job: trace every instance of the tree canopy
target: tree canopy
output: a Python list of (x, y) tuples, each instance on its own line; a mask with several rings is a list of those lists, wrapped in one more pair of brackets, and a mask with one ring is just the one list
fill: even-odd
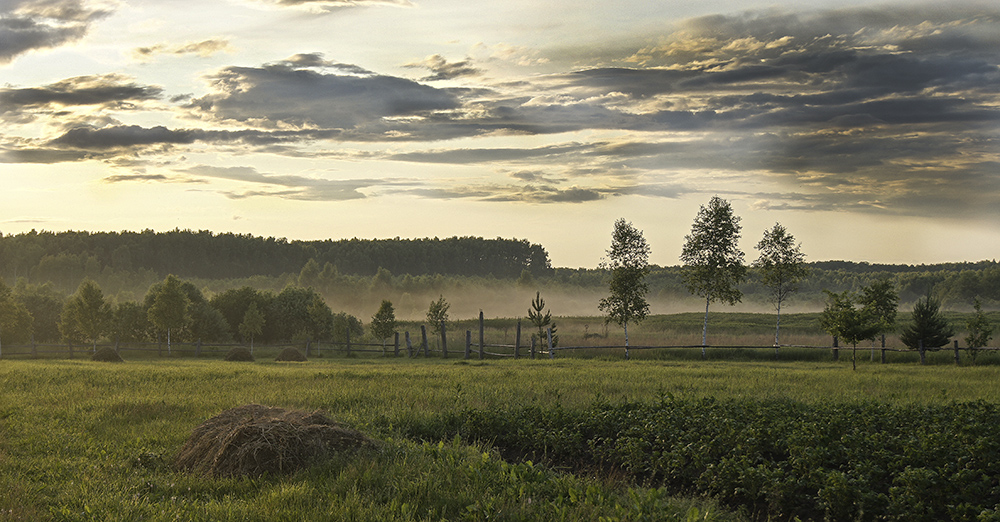
[(626, 359), (629, 355), (628, 323), (639, 323), (648, 315), (649, 305), (645, 298), (649, 288), (644, 279), (649, 272), (648, 260), (651, 249), (640, 231), (623, 218), (615, 221), (611, 246), (607, 252), (607, 257), (599, 267), (610, 272), (609, 295), (600, 300), (598, 308), (607, 315), (608, 319), (623, 327), (625, 335), (625, 343)]

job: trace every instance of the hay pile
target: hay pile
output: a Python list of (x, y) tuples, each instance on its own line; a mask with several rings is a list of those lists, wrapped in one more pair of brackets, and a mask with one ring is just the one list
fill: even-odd
[(283, 362), (306, 362), (307, 358), (298, 350), (296, 348), (288, 347), (283, 350), (277, 357), (274, 361)]
[(98, 350), (92, 355), (91, 360), (101, 362), (124, 362), (116, 350), (109, 347), (103, 347)]
[(372, 441), (357, 431), (340, 425), (320, 412), (307, 412), (299, 410), (288, 410), (251, 404), (224, 411), (196, 428), (175, 459), (175, 468), (217, 477), (248, 476), (291, 473), (332, 454), (372, 445)]
[(224, 359), (225, 361), (246, 362), (254, 362), (255, 360), (251, 352), (247, 348), (241, 347), (233, 347), (227, 354)]

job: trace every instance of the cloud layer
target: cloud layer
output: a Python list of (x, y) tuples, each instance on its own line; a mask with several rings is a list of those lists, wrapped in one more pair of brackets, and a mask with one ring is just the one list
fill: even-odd
[[(998, 219), (1000, 93), (1000, 13), (966, 8), (845, 9), (803, 14), (775, 12), (696, 18), (596, 65), (557, 72), (498, 78), (493, 59), (451, 59), (440, 53), (399, 64), (415, 78), (373, 72), (361, 64), (338, 63), (312, 51), (262, 65), (229, 65), (206, 75), (207, 92), (170, 104), (182, 95), (120, 75), (74, 77), (43, 86), (0, 88), (0, 118), (13, 125), (45, 124), (45, 135), (18, 134), (15, 126), (0, 136), (0, 161), (47, 163), (103, 160), (113, 165), (125, 158), (176, 162), (180, 167), (169, 172), (110, 174), (108, 183), (176, 181), (177, 177), (243, 183), (245, 190), (224, 192), (230, 198), (265, 197), (336, 201), (392, 194), (495, 202), (582, 203), (628, 195), (668, 199), (695, 192), (740, 194), (762, 209), (843, 210), (900, 215), (991, 216)], [(263, 174), (256, 166), (224, 167), (185, 164), (180, 155), (192, 150), (377, 161), (383, 164), (478, 168), (481, 175), (443, 177), (434, 181), (383, 179), (326, 180), (294, 173)], [(27, 50), (57, 45), (79, 38), (107, 11), (70, 1), (13, 2), (0, 13), (0, 31), (21, 31), (0, 54), (7, 61)], [(228, 40), (210, 39), (179, 45), (155, 44), (135, 51), (146, 58), (162, 53), (208, 55), (231, 48)], [(332, 9), (373, 4), (411, 6), (408, 2), (277, 0), (278, 6)], [(583, 49), (533, 50), (533, 64), (563, 63)], [(129, 116), (154, 109), (174, 115), (160, 124), (128, 122)]]

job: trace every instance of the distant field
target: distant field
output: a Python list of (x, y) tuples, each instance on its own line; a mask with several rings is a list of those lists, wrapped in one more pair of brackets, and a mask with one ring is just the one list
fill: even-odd
[[(663, 492), (599, 480), (560, 475), (524, 464), (507, 464), (455, 441), (430, 445), (408, 440), (395, 426), (411, 428), (468, 410), (491, 411), (519, 407), (585, 409), (594, 405), (654, 402), (668, 397), (758, 401), (787, 400), (816, 405), (872, 401), (892, 407), (931, 406), (976, 400), (1000, 405), (1000, 366), (972, 367), (862, 364), (856, 372), (845, 362), (612, 361), (589, 359), (463, 361), (327, 357), (304, 363), (232, 363), (192, 360), (150, 360), (111, 364), (78, 360), (2, 361), (0, 373), (0, 520), (128, 520), (141, 519), (290, 520), (321, 516), (375, 520), (485, 519), (479, 508), (508, 514), (509, 519), (560, 518), (639, 517), (685, 520), (726, 520), (739, 518), (708, 500), (667, 499)], [(195, 426), (221, 410), (249, 403), (322, 410), (386, 442), (381, 453), (324, 465), (290, 477), (248, 480), (203, 479), (172, 472), (168, 463)], [(446, 486), (444, 476), (467, 476), (472, 469), (478, 480)], [(536, 504), (524, 504), (525, 487), (536, 495)]]

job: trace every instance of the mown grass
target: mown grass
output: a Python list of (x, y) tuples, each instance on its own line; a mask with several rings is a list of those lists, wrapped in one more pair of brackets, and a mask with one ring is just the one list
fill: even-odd
[[(946, 404), (953, 400), (1000, 402), (1000, 366), (884, 365), (863, 362), (852, 372), (849, 362), (634, 361), (587, 359), (465, 361), (453, 359), (385, 359), (328, 357), (304, 363), (233, 363), (199, 360), (149, 360), (112, 364), (75, 360), (0, 361), (0, 520), (459, 520), (660, 519), (723, 520), (735, 518), (710, 500), (672, 499), (659, 489), (632, 488), (609, 479), (563, 475), (536, 465), (503, 462), (486, 447), (470, 446), (456, 440), (424, 442), (402, 439), (396, 427), (467, 409), (491, 410), (515, 404), (545, 408), (585, 409), (591, 405), (651, 401), (663, 396), (740, 398), (750, 400), (789, 399), (810, 404), (870, 400), (891, 404)], [(322, 410), (382, 441), (379, 450), (328, 462), (291, 476), (241, 480), (195, 477), (171, 471), (170, 460), (196, 425), (225, 409), (249, 403)]]

